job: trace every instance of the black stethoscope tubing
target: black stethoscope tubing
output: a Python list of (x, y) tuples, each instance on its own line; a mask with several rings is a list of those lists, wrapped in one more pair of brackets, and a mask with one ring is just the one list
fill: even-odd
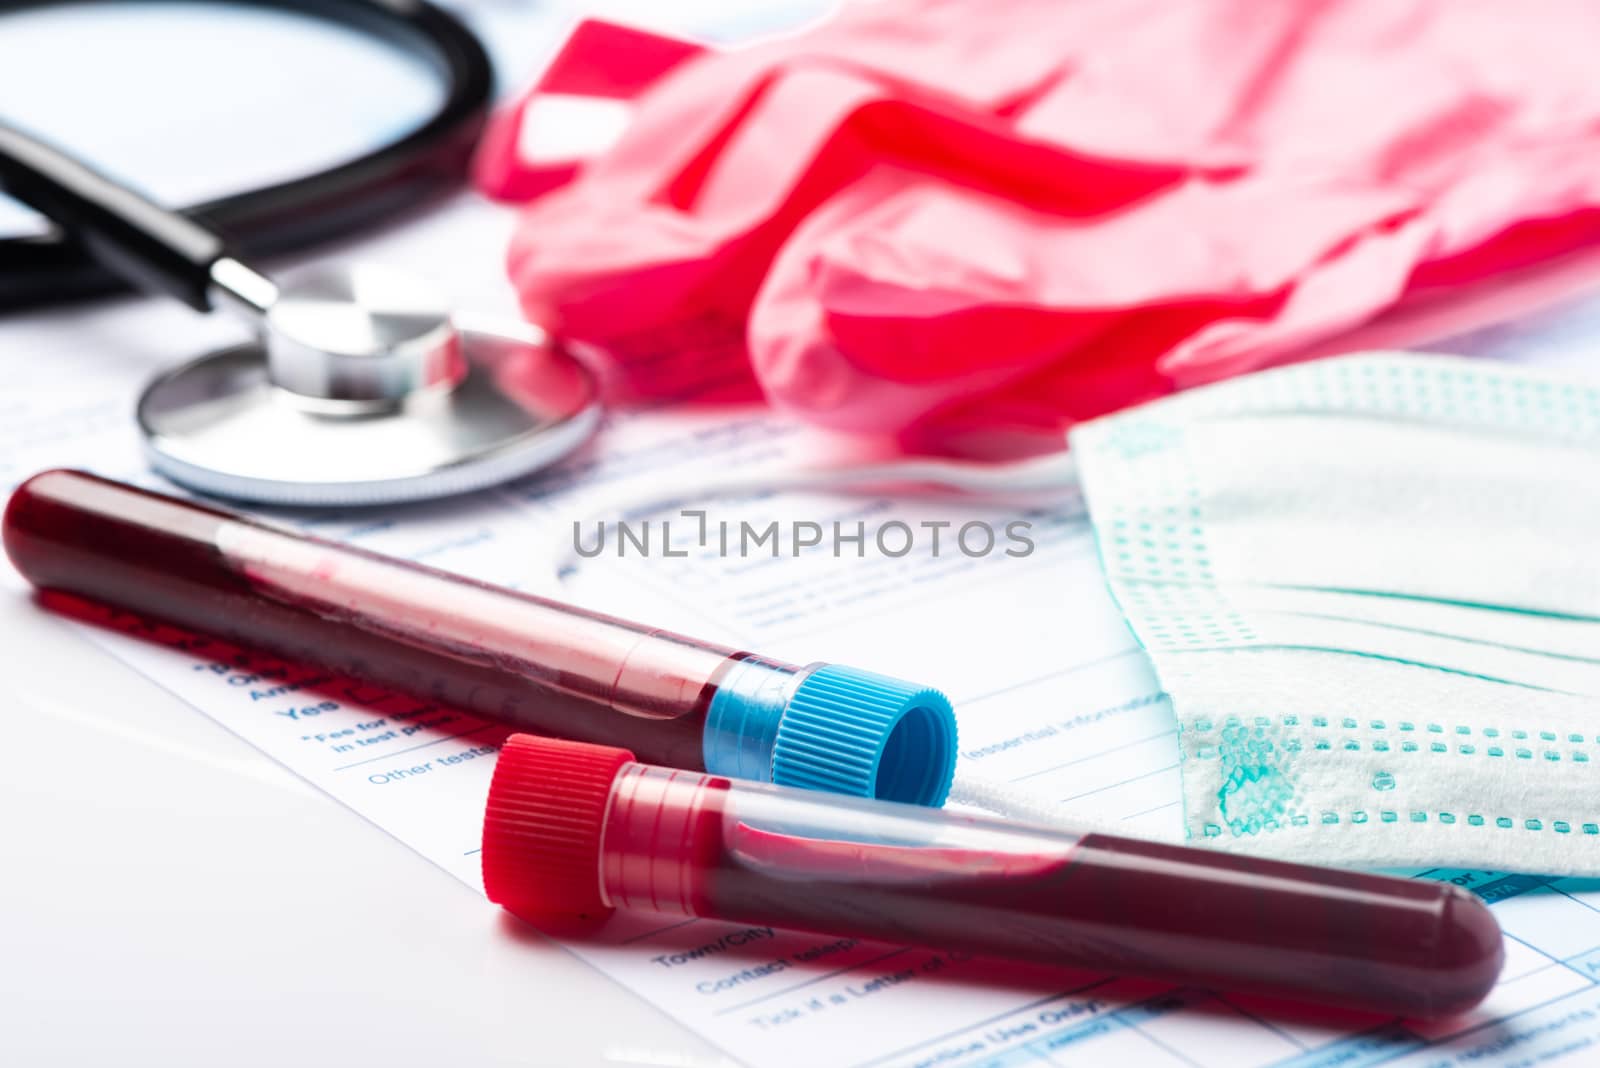
[[(431, 65), (444, 83), (444, 97), (433, 115), (404, 136), (358, 158), (310, 175), (190, 206), (181, 213), (228, 237), (230, 247), (254, 257), (283, 253), (355, 233), (445, 191), (459, 182), (488, 113), (494, 86), (489, 58), (475, 35), (450, 13), (422, 0), (226, 0), (231, 3), (286, 10), (345, 25), (388, 42)], [(0, 240), (0, 310), (17, 309), (123, 290), (127, 285), (101, 266), (81, 243), (57, 231), (43, 235)], [(51, 6), (65, 0), (0, 0), (0, 16), (28, 8)], [(0, 123), (0, 130), (15, 144), (28, 136)], [(0, 152), (0, 190), (7, 185), (6, 156)]]

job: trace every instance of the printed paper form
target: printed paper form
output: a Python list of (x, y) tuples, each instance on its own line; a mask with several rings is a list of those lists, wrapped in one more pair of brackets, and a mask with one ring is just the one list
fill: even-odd
[[(709, 923), (665, 924), (652, 917), (621, 917), (601, 943), (572, 946), (573, 952), (750, 1064), (976, 1065), (1045, 1064), (1233, 1065), (1508, 1064), (1566, 1053), (1581, 1064), (1600, 1030), (1600, 891), (1577, 881), (1433, 871), (1424, 877), (1459, 879), (1491, 900), (1508, 936), (1508, 969), (1489, 1005), (1469, 1019), (1438, 1027), (1269, 1011), (1251, 1002), (1139, 983), (986, 963), (938, 953)], [(1130, 833), (1176, 833), (1176, 751), (1169, 714), (1101, 587), (1084, 524), (1069, 513), (1037, 522), (1038, 551), (1028, 559), (714, 561), (708, 558), (581, 561), (564, 593), (582, 603), (803, 661), (831, 658), (944, 685), (961, 708), (963, 768), (1047, 792), (1086, 817), (1123, 821)], [(180, 650), (86, 625), (84, 633), (476, 888), (478, 821), (499, 729), (459, 714), (205, 644)], [(569, 488), (561, 474), (459, 501), (313, 520), (314, 531), (496, 581), (546, 587), (551, 539), (570, 538), (561, 517), (591, 514), (583, 498), (611, 500), (632, 482), (644, 495), (670, 475), (776, 461), (811, 444), (798, 430), (737, 410), (707, 417), (666, 413), (622, 419), (567, 470), (584, 472)], [(0, 352), (24, 356), (31, 381), (5, 398), (0, 453), (7, 487), (40, 467), (74, 463), (150, 484), (135, 449), (127, 407), (138, 382), (177, 353), (202, 348), (229, 329), (155, 303), (90, 310), (68, 323), (42, 316), (0, 323)], [(890, 515), (882, 501), (787, 498), (742, 504), (705, 503), (731, 517)], [(892, 515), (910, 521), (972, 512), (896, 501)], [(479, 213), (471, 209), (439, 224), (468, 229)]]

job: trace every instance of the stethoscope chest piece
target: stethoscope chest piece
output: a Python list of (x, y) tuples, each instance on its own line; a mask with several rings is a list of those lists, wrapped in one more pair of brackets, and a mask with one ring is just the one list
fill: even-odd
[(228, 258), (212, 266), (212, 301), (246, 312), (258, 321), (259, 340), (209, 354), (159, 376), (145, 389), (136, 410), (149, 462), (165, 476), (203, 493), (262, 503), (312, 506), (376, 504), (437, 497), (481, 488), (542, 468), (576, 449), (598, 426), (601, 410), (596, 384), (585, 367), (536, 328), (518, 324), (487, 330), (465, 328), (424, 286), (398, 273), (368, 266), (300, 274), (281, 287)]

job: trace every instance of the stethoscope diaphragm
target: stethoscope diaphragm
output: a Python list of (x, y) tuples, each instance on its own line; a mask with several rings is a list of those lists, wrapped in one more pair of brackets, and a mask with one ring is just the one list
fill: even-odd
[(265, 350), (259, 343), (236, 346), (187, 362), (152, 381), (139, 400), (137, 415), (148, 460), (162, 475), (199, 492), (243, 501), (290, 506), (361, 506), (441, 497), (501, 483), (552, 464), (582, 444), (599, 425), (602, 411), (594, 378), (581, 363), (532, 328), (459, 331), (462, 376), (457, 382), (422, 388), (386, 407), (318, 405), (273, 383)]

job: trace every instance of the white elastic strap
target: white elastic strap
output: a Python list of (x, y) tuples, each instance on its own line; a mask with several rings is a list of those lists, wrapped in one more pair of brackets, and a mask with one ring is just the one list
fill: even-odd
[(1116, 819), (1064, 809), (1058, 800), (1042, 793), (1006, 783), (998, 783), (971, 776), (957, 774), (948, 797), (949, 802), (975, 807), (1002, 818), (1054, 828), (1081, 834), (1096, 832), (1128, 837), (1149, 838), (1148, 834), (1130, 834), (1128, 824)]

